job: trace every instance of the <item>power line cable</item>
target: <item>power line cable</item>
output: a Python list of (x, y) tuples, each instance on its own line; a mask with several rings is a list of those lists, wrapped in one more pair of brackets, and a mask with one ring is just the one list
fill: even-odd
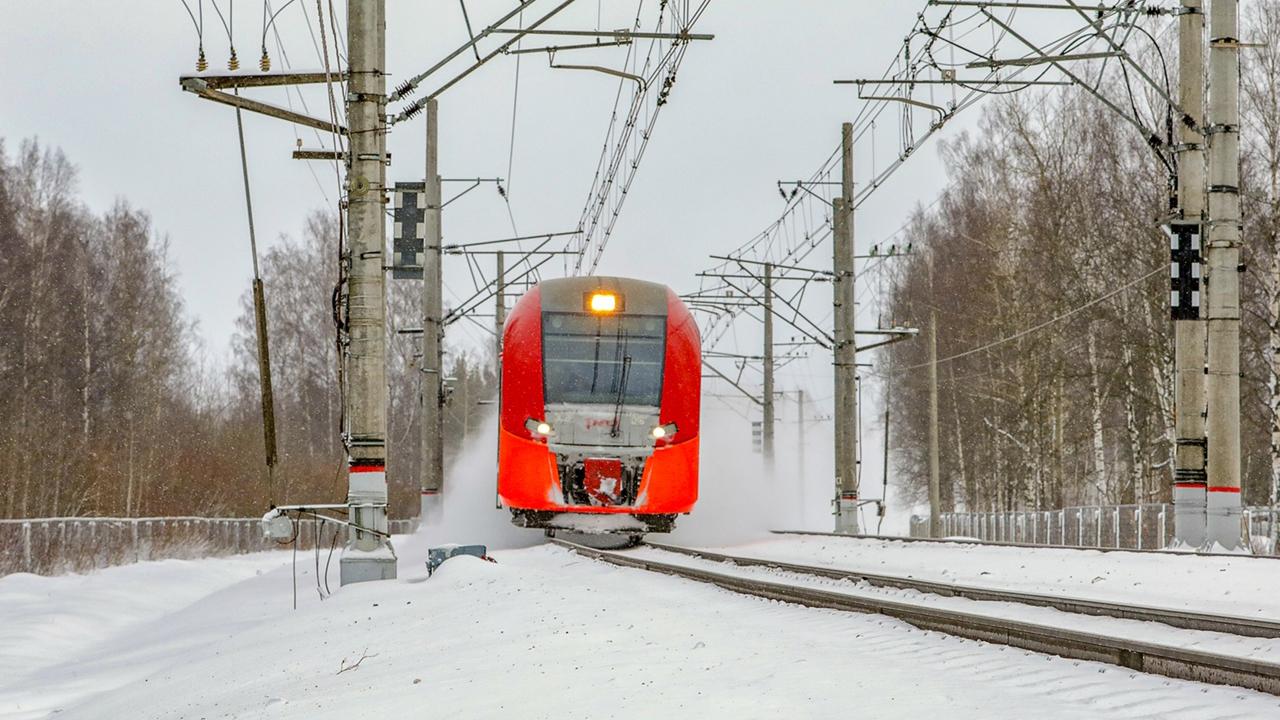
[[(272, 16), (270, 28), (279, 54), (285, 69), (290, 70), (292, 66), (280, 35), (278, 27), (274, 20), (284, 9), (283, 7)], [(311, 111), (305, 97), (301, 91), (292, 85), (285, 85), (285, 97), (289, 110), (293, 110), (293, 95), (296, 91), (301, 106), (306, 114), (310, 115)], [(330, 199), (311, 162), (307, 162), (306, 166), (308, 171), (325, 201), (325, 205), (331, 204)], [(291, 123), (290, 126), (294, 134), (297, 146), (301, 148), (302, 140), (298, 132), (296, 124)], [(319, 129), (312, 128), (318, 145), (323, 147)], [(264, 4), (265, 11), (270, 11), (270, 1), (266, 0)], [(302, 13), (306, 16), (306, 5), (298, 5)], [(288, 0), (291, 5), (295, 0)], [(309, 18), (307, 24), (310, 29)]]
[(203, 0), (198, 0), (197, 5), (197, 12), (193, 13), (187, 1), (188, 0), (180, 0), (192, 22), (197, 34), (198, 42), (198, 52), (196, 66), (197, 72), (204, 72), (207, 68), (207, 62), (203, 46)]
[(225, 17), (218, 5), (216, 0), (210, 0), (223, 26), (228, 38), (230, 51), (228, 62), (228, 70), (235, 71), (239, 69), (239, 63), (234, 43), (233, 31), (234, 23), (234, 0), (228, 0), (228, 11)]
[[(524, 53), (517, 53), (515, 63), (510, 131), (508, 154), (508, 167), (506, 179), (509, 193), (512, 183), (514, 152), (517, 124), (518, 99), (521, 74), (521, 59)], [(523, 11), (521, 11), (518, 18), (518, 28), (523, 28)], [(523, 35), (516, 43), (517, 50), (522, 49), (523, 43)]]
[[(1124, 292), (1158, 274), (1168, 271), (1167, 264), (1162, 262), (1161, 266), (1105, 294), (1026, 329), (975, 348), (960, 352), (937, 360), (939, 364), (965, 357), (1012, 341), (1044, 329), (1074, 315)], [(887, 374), (895, 374), (929, 366), (929, 361), (890, 370)]]
[[(956, 22), (950, 21), (950, 10), (934, 29), (927, 26), (923, 12), (918, 16), (900, 55), (895, 56), (881, 76), (882, 81), (895, 76), (904, 88), (912, 88), (918, 67), (931, 64), (933, 41), (942, 38), (942, 31), (952, 32), (955, 27), (981, 14), (991, 19), (982, 21), (976, 27), (961, 33), (961, 40), (985, 25), (992, 28), (991, 50), (984, 54), (957, 44), (959, 48), (978, 57), (993, 58), (1000, 44), (1009, 32), (1002, 28), (998, 34), (995, 27), (1001, 23), (987, 12), (979, 10)], [(788, 222), (795, 213), (809, 210), (807, 189), (800, 185), (790, 195), (779, 219), (729, 255), (763, 260), (779, 257), (773, 248), (781, 240), (782, 257), (793, 263), (813, 250), (813, 245), (797, 245), (795, 234), (790, 232)], [(891, 164), (882, 170), (873, 166), (871, 181), (861, 183), (854, 196), (854, 210), (860, 208), (882, 184), (902, 166), (912, 153), (940, 129), (946, 120), (988, 95), (997, 93), (972, 84), (963, 84), (968, 92), (920, 137), (915, 139), (903, 126), (911, 122), (911, 115), (905, 112), (899, 126), (904, 147)], [(863, 105), (854, 121), (854, 141), (856, 145), (869, 133), (874, 141), (876, 121), (891, 103), (889, 98), (878, 98)], [(1046, 45), (1046, 52), (1061, 52), (1093, 39), (1089, 34), (1098, 28), (1091, 25), (1079, 27), (1062, 35)], [(731, 323), (737, 312), (730, 310), (718, 315), (704, 331), (704, 346), (713, 346), (723, 334), (722, 324)], [(840, 151), (838, 146), (810, 178), (810, 183), (828, 174), (833, 168)], [(831, 224), (829, 209), (824, 207), (825, 229), (820, 237), (805, 237), (818, 243), (830, 235)], [(914, 35), (925, 35), (929, 41), (913, 49), (910, 41)], [(1107, 29), (1114, 31), (1125, 25), (1123, 9), (1115, 9), (1122, 17)], [(1031, 66), (1022, 66), (1013, 71), (1003, 80), (1013, 80)], [(883, 257), (862, 272), (873, 270), (883, 263)], [(727, 262), (713, 267), (712, 273), (727, 267)], [(999, 78), (994, 67), (987, 78)], [(1014, 16), (1012, 11), (1004, 23), (1012, 22)], [(874, 159), (876, 146), (873, 141), (872, 153)], [(707, 286), (704, 278), (700, 287)]]

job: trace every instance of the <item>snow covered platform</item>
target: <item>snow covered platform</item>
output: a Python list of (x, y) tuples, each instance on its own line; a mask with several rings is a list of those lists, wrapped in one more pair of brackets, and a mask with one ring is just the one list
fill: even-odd
[(468, 557), (454, 558), (426, 580), (426, 540), (397, 537), (401, 579), (345, 587), (323, 602), (317, 592), (313, 557), (298, 555), (298, 611), (291, 610), (290, 555), (286, 551), (205, 561), (165, 561), (109, 569), (89, 575), (48, 578), (20, 575), (0, 579), (0, 613), (4, 614), (0, 715), (18, 718), (283, 718), (416, 717), (509, 718), (795, 717), (954, 718), (1239, 718), (1280, 716), (1280, 699), (1248, 691), (1172, 681), (1100, 664), (1066, 660), (925, 632), (885, 617), (811, 609), (737, 595), (714, 587), (599, 563), (550, 546), (494, 552), (495, 564)]

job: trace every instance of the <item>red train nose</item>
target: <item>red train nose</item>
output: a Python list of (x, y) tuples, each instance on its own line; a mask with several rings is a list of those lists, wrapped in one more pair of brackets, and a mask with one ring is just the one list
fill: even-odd
[[(701, 370), (699, 332), (687, 307), (669, 287), (634, 279), (594, 276), (548, 280), (531, 287), (507, 316), (503, 331), (499, 439), (498, 497), (512, 511), (514, 523), (523, 527), (574, 528), (586, 516), (617, 516), (618, 525), (594, 526), (594, 532), (670, 532), (676, 515), (691, 511), (697, 499), (699, 407)], [(637, 522), (624, 522), (627, 514)]]

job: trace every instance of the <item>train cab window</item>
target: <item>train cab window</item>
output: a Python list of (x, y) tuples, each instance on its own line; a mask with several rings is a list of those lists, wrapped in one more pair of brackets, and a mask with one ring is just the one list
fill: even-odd
[(598, 316), (574, 313), (545, 312), (543, 318), (544, 391), (546, 403), (618, 404), (658, 406), (660, 401), (665, 350), (666, 318), (662, 316), (627, 315)]

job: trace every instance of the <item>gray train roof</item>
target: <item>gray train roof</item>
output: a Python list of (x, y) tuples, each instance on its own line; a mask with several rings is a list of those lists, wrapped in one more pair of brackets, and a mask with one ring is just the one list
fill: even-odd
[(622, 298), (622, 314), (664, 315), (668, 314), (668, 288), (664, 285), (637, 279), (605, 276), (586, 276), (578, 277), (550, 279), (539, 283), (542, 311), (567, 312), (585, 312), (585, 299), (591, 292), (604, 291), (615, 293)]

